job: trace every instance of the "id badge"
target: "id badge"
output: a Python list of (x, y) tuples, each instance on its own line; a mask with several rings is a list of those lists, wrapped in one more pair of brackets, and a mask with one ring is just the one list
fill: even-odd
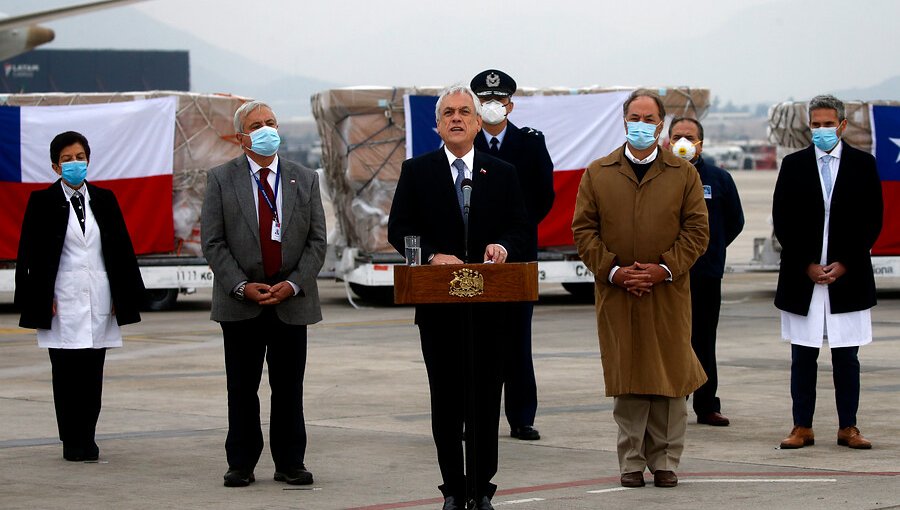
[(271, 240), (278, 242), (281, 242), (282, 238), (280, 223), (274, 220), (273, 221), (271, 232)]
[(710, 185), (703, 185), (704, 199), (712, 199), (712, 186)]

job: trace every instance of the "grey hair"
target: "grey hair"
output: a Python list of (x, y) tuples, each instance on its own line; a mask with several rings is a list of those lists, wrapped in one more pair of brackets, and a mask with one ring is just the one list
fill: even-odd
[(242, 133), (243, 123), (247, 115), (260, 108), (266, 108), (273, 112), (273, 117), (275, 116), (274, 112), (269, 105), (261, 101), (254, 100), (242, 104), (236, 111), (234, 115), (234, 128), (236, 133)]
[(831, 109), (837, 111), (838, 121), (840, 122), (845, 120), (845, 107), (843, 102), (832, 95), (818, 95), (811, 99), (808, 104), (808, 115), (811, 121), (811, 114), (813, 110), (820, 109)]
[(444, 89), (439, 96), (435, 108), (435, 115), (436, 123), (440, 121), (440, 111), (443, 100), (448, 96), (457, 94), (466, 93), (470, 95), (473, 101), (476, 114), (480, 117), (482, 114), (482, 108), (481, 103), (477, 95), (467, 86), (457, 83)]

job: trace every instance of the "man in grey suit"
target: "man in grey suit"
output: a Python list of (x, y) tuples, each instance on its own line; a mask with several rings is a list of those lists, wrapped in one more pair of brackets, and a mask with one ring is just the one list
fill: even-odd
[(223, 332), (228, 401), (228, 432), (225, 446), (228, 464), (223, 484), (228, 487), (244, 487), (255, 481), (254, 470), (263, 448), (258, 391), (265, 359), (267, 363), (271, 390), (270, 446), (275, 466), (274, 480), (296, 485), (312, 484), (313, 476), (304, 466), (306, 439), (302, 397), (307, 345), (307, 325), (322, 320), (316, 278), (323, 264), (326, 245), (326, 227), (317, 178), (314, 171), (277, 157), (279, 142), (277, 119), (269, 106), (254, 100), (241, 106), (234, 115), (236, 138), (245, 154), (209, 171), (201, 219), (203, 253), (215, 275), (211, 319), (220, 323)]

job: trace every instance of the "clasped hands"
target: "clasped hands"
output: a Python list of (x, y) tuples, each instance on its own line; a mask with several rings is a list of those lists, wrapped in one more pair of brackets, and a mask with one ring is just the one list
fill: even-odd
[(245, 300), (249, 300), (265, 306), (271, 305), (275, 305), (293, 296), (294, 292), (293, 288), (287, 281), (283, 281), (271, 286), (263, 283), (246, 283), (244, 289), (244, 296)]
[[(506, 261), (508, 254), (506, 250), (500, 244), (490, 244), (486, 246), (484, 254), (484, 262), (503, 263)], [(452, 255), (438, 253), (431, 259), (430, 264), (435, 265), (458, 264), (463, 264), (464, 262), (457, 257)]]
[(842, 276), (846, 273), (846, 267), (839, 262), (834, 262), (828, 265), (814, 264), (810, 264), (807, 268), (807, 274), (814, 283), (826, 285), (832, 283), (838, 278)]
[(612, 280), (613, 284), (623, 288), (630, 293), (638, 297), (651, 292), (653, 286), (664, 281), (668, 278), (669, 274), (661, 265), (653, 263), (644, 263), (636, 262), (629, 266), (621, 266), (614, 274)]

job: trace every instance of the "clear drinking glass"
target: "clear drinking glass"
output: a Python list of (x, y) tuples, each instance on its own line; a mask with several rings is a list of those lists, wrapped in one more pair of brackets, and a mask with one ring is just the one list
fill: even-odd
[(404, 236), (405, 256), (407, 265), (414, 266), (421, 265), (421, 255), (420, 236)]

